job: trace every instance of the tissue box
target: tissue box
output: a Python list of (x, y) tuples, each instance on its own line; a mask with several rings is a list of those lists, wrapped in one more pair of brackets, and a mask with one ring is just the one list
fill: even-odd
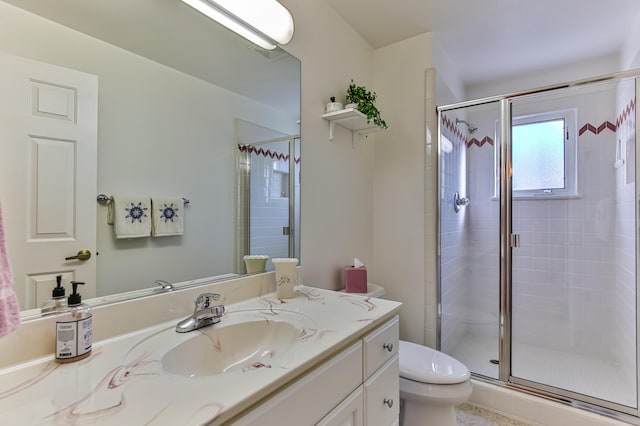
[(347, 266), (345, 269), (345, 291), (348, 293), (367, 293), (367, 273), (366, 266), (359, 267)]

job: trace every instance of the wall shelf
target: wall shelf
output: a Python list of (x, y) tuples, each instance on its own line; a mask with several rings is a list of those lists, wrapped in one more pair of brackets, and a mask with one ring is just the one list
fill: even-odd
[(325, 113), (321, 117), (329, 121), (329, 139), (333, 140), (335, 125), (338, 125), (352, 132), (352, 143), (354, 143), (353, 135), (365, 136), (370, 133), (380, 130), (380, 127), (371, 123), (367, 123), (366, 115), (354, 108), (348, 108), (342, 110)]

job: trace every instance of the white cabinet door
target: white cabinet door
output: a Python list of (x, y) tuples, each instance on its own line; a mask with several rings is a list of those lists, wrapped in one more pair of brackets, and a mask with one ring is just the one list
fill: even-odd
[(6, 238), (14, 277), (14, 285), (22, 310), (37, 307), (49, 296), (57, 275), (63, 275), (66, 284), (70, 279), (87, 282), (81, 292), (84, 298), (95, 297), (96, 256), (84, 261), (65, 261), (65, 257), (74, 256), (79, 250), (88, 249), (95, 255), (96, 239), (97, 122), (98, 76), (6, 54), (0, 54), (0, 148), (0, 195), (7, 232)]
[(363, 386), (361, 386), (355, 391), (319, 422), (316, 426), (364, 426), (364, 403)]
[(399, 416), (399, 357), (397, 354), (370, 377), (364, 384), (365, 394), (365, 424), (368, 426), (387, 426), (395, 424)]
[(294, 425), (299, 426), (314, 425), (343, 400), (351, 394), (362, 382), (362, 343), (359, 341), (288, 387), (231, 424), (239, 425), (273, 426)]

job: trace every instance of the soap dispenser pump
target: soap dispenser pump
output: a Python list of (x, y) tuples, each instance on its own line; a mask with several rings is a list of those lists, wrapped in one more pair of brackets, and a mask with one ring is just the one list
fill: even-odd
[(56, 352), (55, 357), (58, 362), (70, 362), (79, 360), (85, 358), (90, 354), (92, 347), (92, 314), (89, 305), (82, 303), (81, 295), (77, 291), (77, 286), (86, 284), (83, 282), (75, 281), (71, 281), (73, 293), (68, 298), (68, 313), (57, 320), (56, 325)]
[(67, 301), (65, 295), (65, 288), (61, 285), (62, 279), (62, 275), (56, 275), (57, 286), (53, 288), (51, 298), (47, 301), (41, 306), (41, 313), (44, 315), (58, 314), (67, 311)]

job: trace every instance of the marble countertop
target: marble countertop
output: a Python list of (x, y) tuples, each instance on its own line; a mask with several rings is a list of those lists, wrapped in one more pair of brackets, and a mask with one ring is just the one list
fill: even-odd
[[(182, 334), (174, 333), (176, 320), (96, 343), (90, 357), (74, 363), (57, 364), (52, 357), (43, 358), (0, 371), (0, 423), (18, 425), (51, 424), (140, 424), (153, 425), (170, 424), (191, 425), (206, 423), (221, 424), (247, 409), (262, 398), (337, 352), (396, 314), (401, 303), (357, 295), (299, 286), (294, 299), (278, 300), (273, 293), (226, 306), (227, 311), (220, 324), (198, 331)], [(161, 360), (180, 342), (241, 320), (248, 311), (254, 317), (268, 322), (294, 318), (297, 332), (289, 349), (281, 354), (274, 353), (265, 358), (246, 360), (223, 374), (190, 375), (166, 371)]]

